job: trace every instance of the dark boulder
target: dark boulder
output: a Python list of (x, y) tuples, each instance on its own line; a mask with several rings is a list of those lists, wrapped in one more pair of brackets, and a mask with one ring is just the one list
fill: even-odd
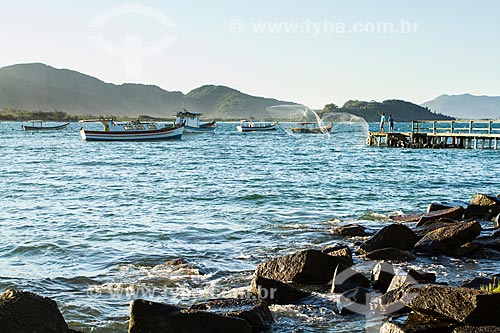
[(457, 220), (462, 218), (464, 212), (464, 208), (461, 206), (457, 206), (452, 208), (441, 210), (431, 212), (424, 215), (418, 220), (417, 226), (420, 226), (430, 221), (442, 219), (446, 218), (448, 219)]
[(348, 246), (344, 245), (339, 245), (335, 246), (329, 246), (322, 250), (323, 253), (330, 255), (334, 257), (338, 258), (339, 262), (340, 262), (346, 266), (351, 266), (353, 265), (353, 261), (351, 249)]
[(269, 279), (259, 276), (254, 276), (251, 286), (251, 293), (259, 299), (265, 300), (270, 304), (289, 304), (294, 302), (302, 298), (306, 297), (310, 295), (310, 293), (303, 291), (292, 286), (275, 280)]
[(500, 281), (500, 274), (489, 277), (485, 277), (483, 276), (475, 277), (467, 281), (460, 286), (464, 288), (469, 288), (478, 290), (491, 284), (492, 285), (495, 281), (496, 280)]
[(500, 333), (500, 327), (496, 326), (460, 326), (456, 328), (455, 328), (452, 333)]
[(341, 269), (346, 267), (344, 264), (344, 257), (335, 257), (321, 252), (317, 250), (304, 250), (295, 253), (270, 259), (260, 264), (255, 271), (255, 275), (283, 282), (292, 282), (309, 285), (320, 284), (328, 284), (331, 280), (338, 265)]
[(481, 247), (480, 245), (474, 242), (469, 242), (454, 250), (451, 254), (455, 257), (463, 257), (468, 256), (474, 253), (480, 249)]
[(342, 293), (337, 303), (337, 307), (338, 311), (341, 315), (362, 314), (366, 314), (367, 310), (369, 309), (369, 305), (371, 300), (371, 294), (369, 290), (365, 288), (359, 288), (352, 289)]
[(475, 243), (481, 247), (486, 248), (492, 249), (496, 251), (500, 251), (500, 238), (496, 236), (494, 237), (482, 236), (484, 237), (480, 237), (475, 240)]
[(436, 318), (441, 318), (455, 321), (464, 324), (478, 326), (500, 326), (500, 316), (498, 316), (498, 310), (500, 306), (500, 293), (486, 293), (471, 289), (436, 285), (424, 284), (426, 285), (410, 285), (402, 287), (396, 291), (397, 299), (413, 310), (419, 313)]
[(333, 276), (331, 292), (334, 293), (343, 293), (349, 290), (354, 289), (359, 287), (368, 288), (370, 287), (370, 281), (365, 276), (351, 268), (344, 268), (338, 267), (335, 271)]
[(372, 271), (371, 276), (371, 283), (374, 289), (381, 291), (384, 293), (386, 292), (391, 282), (395, 275), (394, 267), (390, 264), (385, 262), (380, 262), (375, 265)]
[(436, 281), (436, 276), (434, 273), (428, 272), (419, 272), (413, 269), (410, 269), (407, 274), (409, 276), (415, 280), (419, 283), (435, 283)]
[(493, 218), (498, 214), (500, 213), (500, 206), (489, 206), (473, 205), (471, 204), (466, 207), (464, 214), (464, 218), (466, 219), (473, 218), (477, 218), (489, 220)]
[(482, 194), (475, 194), (472, 200), (471, 201), (471, 205), (486, 206), (500, 206), (500, 198), (498, 197)]
[(131, 302), (130, 311), (129, 333), (148, 333), (171, 332), (194, 333), (204, 332), (205, 333), (231, 333), (235, 332), (252, 333), (252, 328), (247, 320), (239, 318), (221, 315), (204, 311), (185, 309), (170, 305), (142, 300), (135, 300)]
[(401, 262), (412, 261), (416, 259), (415, 255), (408, 251), (401, 250), (396, 248), (385, 248), (379, 249), (368, 253), (364, 256), (366, 259), (375, 260), (385, 260), (390, 261)]
[(346, 237), (364, 237), (372, 235), (372, 233), (368, 231), (368, 229), (360, 225), (354, 224), (350, 224), (348, 225), (331, 228), (330, 231), (331, 234)]
[(453, 251), (463, 245), (474, 240), (481, 233), (481, 227), (477, 221), (473, 221), (469, 222), (462, 222), (439, 228), (428, 233), (419, 241), (415, 245), (415, 250), (425, 253), (434, 254), (452, 254)]
[(418, 314), (419, 313), (411, 313), (407, 316), (394, 318), (389, 322), (383, 324), (380, 330), (380, 333), (451, 333), (457, 324), (452, 322), (440, 320)]
[(425, 273), (417, 272), (416, 270), (410, 269), (406, 274), (394, 276), (390, 284), (387, 289), (387, 292), (399, 289), (403, 287), (403, 286), (412, 285), (431, 283), (435, 283), (436, 279), (436, 275), (433, 273)]
[(184, 258), (177, 258), (155, 266), (151, 269), (154, 271), (166, 271), (178, 274), (189, 275), (204, 275), (204, 272), (198, 267), (190, 263)]
[(418, 239), (417, 237), (411, 229), (401, 224), (392, 224), (384, 227), (360, 246), (358, 251), (362, 254), (365, 254), (379, 249), (392, 247), (403, 250), (408, 250), (413, 248)]
[(48, 298), (39, 296), (32, 293), (9, 289), (3, 293), (0, 299), (0, 331), (3, 333), (32, 333), (36, 332), (51, 333), (68, 333), (68, 327), (55, 301)]
[(252, 327), (252, 332), (259, 332), (268, 329), (273, 320), (272, 314), (265, 302), (261, 300), (243, 299), (238, 299), (232, 298), (230, 299), (219, 299), (211, 300), (191, 306), (190, 310), (197, 310), (206, 311), (211, 313), (228, 317), (234, 317), (246, 320)]
[(448, 204), (434, 203), (432, 203), (428, 205), (427, 212), (428, 213), (436, 211), (444, 210), (453, 208), (453, 206)]

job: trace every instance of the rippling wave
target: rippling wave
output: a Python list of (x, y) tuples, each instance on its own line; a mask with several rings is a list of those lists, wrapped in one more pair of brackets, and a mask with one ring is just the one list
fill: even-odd
[[(319, 248), (334, 241), (328, 231), (332, 224), (360, 223), (379, 228), (392, 213), (424, 210), (430, 201), (466, 201), (476, 192), (498, 193), (498, 151), (385, 149), (365, 146), (366, 132), (346, 124), (340, 126), (330, 139), (319, 136), (289, 136), (284, 133), (237, 133), (234, 124), (221, 124), (216, 133), (186, 136), (181, 141), (163, 142), (83, 142), (75, 129), (53, 133), (34, 133), (19, 131), (20, 123), (1, 123), (0, 128), (2, 159), (0, 163), (0, 225), (2, 232), (0, 247), (0, 288), (17, 287), (56, 298), (71, 326), (86, 331), (93, 326), (93, 332), (126, 331), (129, 302), (140, 292), (154, 300), (176, 304), (188, 305), (199, 299), (238, 294), (246, 289), (256, 266), (268, 257), (311, 247)], [(303, 332), (363, 332), (363, 324), (322, 313), (324, 305), (311, 304), (273, 308), (278, 317), (276, 332), (282, 332), (284, 327)], [(431, 263), (420, 259), (410, 265), (425, 266), (452, 281), (460, 281), (476, 271), (489, 272), (488, 261), (452, 261), (438, 258)], [(196, 275), (194, 271), (176, 272), (158, 265), (180, 256), (206, 273)], [(371, 269), (360, 262), (360, 270)], [(398, 268), (406, 269), (409, 264), (403, 264)]]

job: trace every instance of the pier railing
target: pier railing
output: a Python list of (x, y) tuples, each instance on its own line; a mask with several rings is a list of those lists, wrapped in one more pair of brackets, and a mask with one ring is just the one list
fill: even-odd
[(491, 137), (500, 136), (500, 120), (454, 120), (452, 121), (412, 121), (412, 134), (426, 133), (439, 134), (464, 135), (493, 136)]

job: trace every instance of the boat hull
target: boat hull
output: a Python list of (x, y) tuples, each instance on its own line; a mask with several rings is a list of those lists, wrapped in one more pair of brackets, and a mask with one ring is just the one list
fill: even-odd
[(205, 127), (201, 126), (199, 127), (185, 126), (185, 128), (184, 132), (187, 133), (210, 133), (215, 131), (215, 126), (207, 126)]
[(65, 129), (69, 124), (70, 123), (65, 123), (67, 124), (64, 124), (56, 126), (48, 126), (44, 127), (40, 126), (34, 126), (22, 125), (22, 129), (26, 131), (44, 131), (61, 130)]
[(309, 128), (301, 127), (291, 128), (292, 133), (299, 134), (324, 134), (329, 133), (332, 131), (333, 123), (332, 125), (331, 123), (326, 126), (321, 127)]
[(269, 126), (255, 127), (237, 126), (237, 130), (240, 132), (255, 132), (268, 131), (272, 131), (277, 130), (277, 125), (271, 125)]
[(181, 139), (185, 127), (179, 127), (177, 128), (169, 128), (156, 130), (144, 131), (108, 131), (110, 132), (102, 131), (86, 131), (84, 128), (80, 129), (80, 134), (83, 140), (90, 141), (153, 141), (170, 140)]

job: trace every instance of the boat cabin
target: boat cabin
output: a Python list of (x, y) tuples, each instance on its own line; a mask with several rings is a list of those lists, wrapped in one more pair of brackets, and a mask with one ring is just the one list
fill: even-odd
[(181, 126), (182, 125), (189, 127), (193, 127), (196, 128), (200, 127), (200, 118), (202, 115), (202, 113), (198, 113), (190, 112), (184, 109), (184, 110), (177, 113), (176, 116), (175, 125)]

